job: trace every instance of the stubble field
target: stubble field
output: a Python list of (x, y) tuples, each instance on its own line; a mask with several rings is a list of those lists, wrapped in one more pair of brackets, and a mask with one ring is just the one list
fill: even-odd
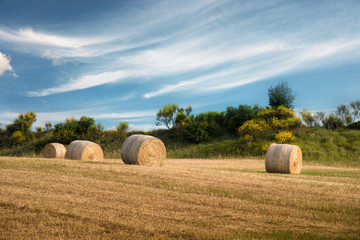
[(148, 167), (124, 165), (121, 160), (106, 159), (103, 163), (51, 159), (0, 157), (0, 239), (360, 239), (360, 168), (332, 167), (304, 163), (301, 175), (271, 174), (265, 172), (264, 160), (230, 159), (226, 160), (182, 159), (168, 159), (163, 167)]

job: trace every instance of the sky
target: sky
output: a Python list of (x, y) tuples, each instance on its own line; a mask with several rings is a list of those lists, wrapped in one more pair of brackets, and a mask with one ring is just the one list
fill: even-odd
[(51, 121), (53, 125), (71, 117), (88, 116), (103, 124), (106, 129), (112, 129), (122, 121), (128, 122), (132, 130), (147, 130), (155, 128), (155, 120), (158, 109), (170, 102), (186, 107), (191, 104), (194, 114), (209, 111), (224, 111), (229, 106), (249, 105), (258, 104), (264, 107), (268, 105), (268, 89), (275, 86), (282, 81), (286, 81), (296, 94), (294, 105), (297, 112), (303, 109), (314, 111), (334, 112), (338, 105), (360, 99), (360, 0), (316, 0), (289, 1), (247, 0), (130, 0), (76, 0), (0, 0), (0, 121), (2, 129), (22, 112), (34, 111), (38, 116), (34, 126), (44, 126), (44, 122)]

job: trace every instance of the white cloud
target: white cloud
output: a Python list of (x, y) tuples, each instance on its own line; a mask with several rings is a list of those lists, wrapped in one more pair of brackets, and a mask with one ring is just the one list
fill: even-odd
[(13, 73), (15, 77), (17, 76), (14, 71), (11, 65), (10, 64), (10, 57), (8, 57), (4, 54), (0, 52), (0, 76), (4, 74), (4, 72), (8, 71), (13, 72)]
[(68, 82), (59, 86), (36, 91), (32, 91), (27, 94), (31, 97), (40, 97), (60, 93), (84, 89), (114, 82), (121, 80), (129, 76), (128, 72), (122, 71), (116, 71), (112, 72), (105, 72), (98, 74), (90, 75), (86, 75), (82, 76), (77, 79), (71, 80)]
[(55, 35), (39, 32), (34, 31), (30, 28), (25, 29), (20, 29), (16, 31), (5, 31), (0, 29), (0, 39), (10, 42), (28, 43), (33, 44), (44, 46), (51, 46), (69, 48), (78, 48), (105, 42), (111, 39), (97, 38), (90, 38), (70, 37), (66, 37)]

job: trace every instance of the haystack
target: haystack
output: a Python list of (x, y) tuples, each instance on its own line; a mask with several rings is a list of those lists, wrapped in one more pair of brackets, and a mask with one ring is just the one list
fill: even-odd
[(68, 148), (65, 157), (67, 159), (80, 160), (89, 161), (102, 161), (103, 159), (103, 151), (101, 147), (97, 144), (90, 141), (80, 140), (76, 140), (72, 142), (71, 143)]
[(302, 154), (301, 150), (298, 146), (294, 145), (284, 144), (271, 144), (266, 154), (265, 165), (266, 171), (272, 173), (281, 173), (298, 174), (301, 172), (302, 164)]
[(64, 145), (59, 143), (50, 143), (46, 145), (45, 146), (42, 153), (45, 158), (64, 158), (66, 153), (66, 149)]
[(144, 135), (133, 135), (126, 139), (121, 148), (121, 157), (125, 164), (134, 164), (148, 166), (162, 166), (166, 158), (166, 150), (165, 146), (161, 140), (152, 136)]

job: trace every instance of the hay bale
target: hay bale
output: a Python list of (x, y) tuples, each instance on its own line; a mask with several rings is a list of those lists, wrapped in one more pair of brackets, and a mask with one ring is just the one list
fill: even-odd
[(50, 143), (46, 145), (45, 146), (42, 153), (45, 158), (64, 158), (66, 153), (66, 149), (64, 145), (59, 143)]
[(144, 135), (140, 135), (136, 134), (128, 137), (122, 145), (121, 150), (121, 157), (125, 164), (134, 164), (148, 166), (162, 166), (166, 158), (166, 150), (165, 146), (161, 140), (152, 136)]
[(266, 154), (265, 165), (266, 171), (272, 173), (281, 173), (298, 174), (301, 172), (302, 164), (302, 154), (301, 150), (298, 146), (294, 145), (284, 144), (271, 144)]
[(103, 159), (103, 151), (101, 147), (97, 144), (90, 141), (80, 140), (76, 140), (72, 142), (71, 143), (68, 148), (65, 157), (67, 159), (80, 160), (89, 161), (102, 161)]

